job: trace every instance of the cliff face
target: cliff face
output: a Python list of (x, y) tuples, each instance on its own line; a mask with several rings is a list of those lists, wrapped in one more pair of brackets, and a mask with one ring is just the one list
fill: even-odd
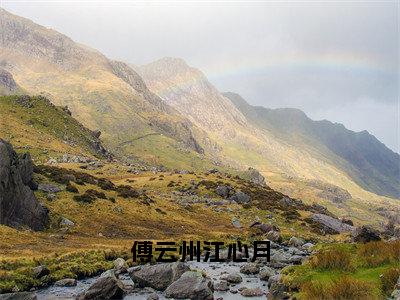
[(27, 226), (34, 230), (42, 230), (46, 228), (48, 221), (48, 210), (38, 202), (32, 190), (36, 187), (32, 180), (33, 170), (33, 165), (29, 154), (25, 154), (19, 158), (10, 144), (0, 139), (0, 223), (14, 227)]

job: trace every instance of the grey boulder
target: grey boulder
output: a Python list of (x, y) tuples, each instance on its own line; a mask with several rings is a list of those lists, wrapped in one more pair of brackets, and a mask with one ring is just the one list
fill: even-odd
[(165, 294), (166, 298), (183, 299), (202, 300), (209, 299), (213, 299), (213, 285), (210, 279), (205, 277), (202, 273), (195, 271), (186, 271), (180, 278), (174, 282), (166, 289)]

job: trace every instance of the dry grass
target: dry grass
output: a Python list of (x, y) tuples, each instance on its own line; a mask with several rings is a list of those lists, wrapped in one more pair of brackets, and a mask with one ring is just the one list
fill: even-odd
[(306, 283), (302, 285), (301, 290), (305, 299), (326, 300), (336, 299), (337, 300), (376, 299), (380, 298), (378, 296), (374, 296), (373, 289), (372, 285), (370, 283), (360, 280), (355, 279), (348, 276), (341, 276), (341, 277), (327, 284), (312, 281)]
[(379, 241), (377, 242), (372, 242), (360, 245), (358, 253), (363, 260), (363, 263), (367, 266), (374, 267), (393, 262), (400, 262), (400, 241), (387, 242), (385, 241)]
[(315, 255), (311, 257), (310, 262), (311, 266), (315, 268), (327, 270), (337, 270), (350, 271), (354, 269), (352, 262), (350, 253), (344, 249), (338, 248), (333, 248), (329, 249), (325, 249), (320, 251)]
[(386, 270), (382, 275), (380, 279), (381, 279), (382, 288), (381, 286), (381, 288), (384, 294), (386, 295), (390, 295), (394, 288), (400, 275), (400, 268), (393, 268)]

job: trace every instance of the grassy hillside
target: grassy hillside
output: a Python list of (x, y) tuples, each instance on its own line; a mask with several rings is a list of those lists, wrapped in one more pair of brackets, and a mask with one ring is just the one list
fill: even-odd
[(225, 93), (243, 114), (256, 125), (271, 132), (279, 138), (295, 146), (304, 148), (316, 154), (320, 159), (338, 166), (342, 169), (358, 184), (366, 190), (382, 195), (396, 198), (400, 198), (400, 171), (399, 166), (400, 156), (389, 149), (366, 131), (356, 133), (347, 129), (342, 124), (335, 124), (328, 121), (314, 121), (308, 118), (302, 111), (294, 109), (269, 109), (262, 107), (255, 107), (250, 105), (238, 95), (233, 93)]
[(41, 96), (32, 97), (24, 95), (21, 96), (15, 95), (13, 96), (0, 96), (0, 109), (1, 113), (0, 124), (0, 138), (10, 141), (14, 146), (22, 151), (28, 151), (32, 153), (33, 158), (40, 162), (45, 162), (51, 157), (56, 158), (60, 157), (64, 154), (79, 155), (93, 157), (104, 158), (106, 153), (102, 147), (100, 142), (93, 132), (85, 127), (71, 116), (66, 108), (57, 107), (52, 104), (45, 98)]

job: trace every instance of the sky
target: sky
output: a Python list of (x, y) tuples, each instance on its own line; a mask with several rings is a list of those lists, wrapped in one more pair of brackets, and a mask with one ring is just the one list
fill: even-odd
[(316, 120), (325, 119), (343, 124), (348, 128), (355, 131), (367, 130), (394, 151), (400, 152), (399, 102), (399, 1), (207, 1), (161, 2), (137, 1), (13, 1), (0, 0), (1, 6), (11, 12), (63, 33), (75, 40), (98, 50), (109, 57), (138, 65), (145, 64), (166, 56), (183, 58), (187, 63), (201, 70), (220, 91), (230, 91), (238, 93), (251, 104), (270, 108), (291, 107), (302, 109), (309, 117)]

